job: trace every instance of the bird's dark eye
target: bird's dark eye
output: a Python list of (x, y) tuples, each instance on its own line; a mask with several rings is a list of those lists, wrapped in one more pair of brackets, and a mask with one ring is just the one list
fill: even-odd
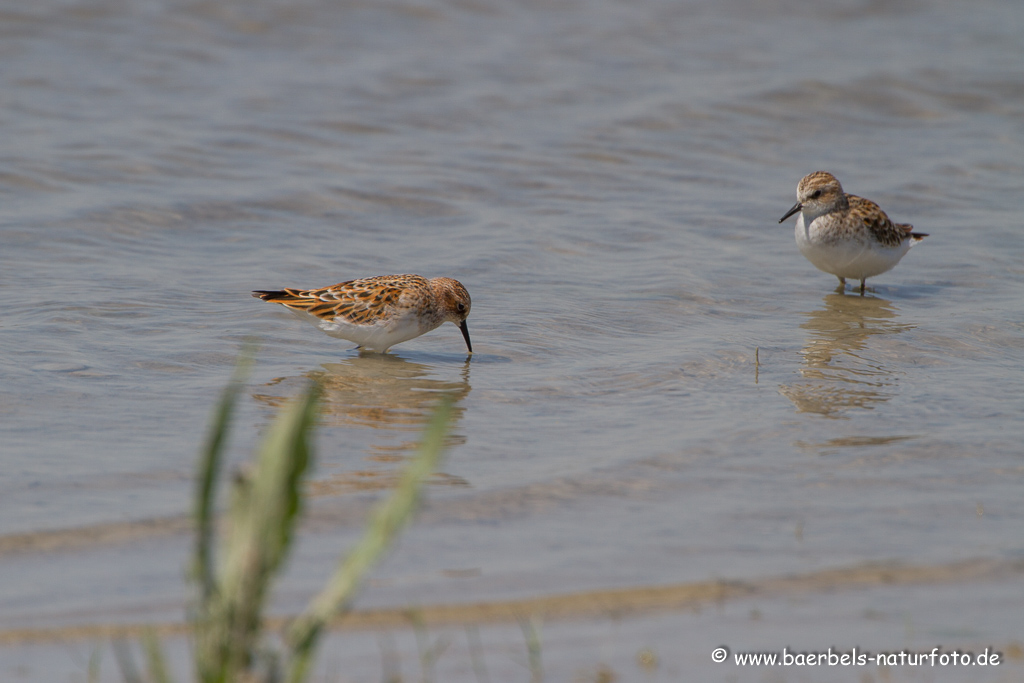
[(822, 193), (820, 189), (818, 190), (817, 190), (811, 194), (811, 198), (818, 198), (820, 197)]
[(465, 304), (464, 304), (460, 302), (460, 303), (457, 304), (457, 310), (461, 313), (465, 311)]

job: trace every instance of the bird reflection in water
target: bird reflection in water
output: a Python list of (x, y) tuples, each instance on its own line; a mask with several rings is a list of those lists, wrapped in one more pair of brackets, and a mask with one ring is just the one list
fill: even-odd
[[(268, 383), (254, 397), (258, 402), (276, 408), (298, 392), (307, 379), (319, 382), (322, 388), (319, 428), (320, 440), (318, 470), (309, 485), (309, 495), (326, 496), (362, 491), (388, 489), (396, 485), (404, 463), (419, 445), (419, 437), (442, 396), (453, 398), (450, 430), (447, 438), (448, 448), (465, 443), (465, 437), (457, 433), (456, 428), (464, 412), (461, 401), (470, 391), (468, 358), (458, 371), (458, 379), (439, 379), (436, 366), (409, 361), (392, 354), (361, 354), (335, 363), (328, 363), (299, 377), (279, 378)], [(356, 448), (365, 451), (367, 466), (342, 472), (330, 472), (332, 462), (350, 462)], [(432, 485), (468, 486), (468, 481), (453, 475), (437, 471), (429, 480)]]
[(797, 411), (815, 413), (830, 417), (841, 417), (849, 409), (871, 409), (895, 396), (896, 372), (890, 367), (895, 351), (886, 341), (913, 326), (897, 322), (899, 311), (891, 302), (877, 297), (848, 296), (841, 293), (832, 293), (824, 298), (824, 308), (805, 314), (807, 318), (800, 326), (810, 333), (802, 352), (804, 366), (800, 371), (803, 381), (781, 386), (779, 391), (793, 402)]

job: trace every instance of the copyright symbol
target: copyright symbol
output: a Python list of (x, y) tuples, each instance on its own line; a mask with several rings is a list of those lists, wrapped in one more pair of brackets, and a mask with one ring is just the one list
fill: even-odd
[(716, 647), (712, 652), (712, 658), (713, 662), (718, 663), (722, 663), (727, 659), (728, 655), (728, 649), (725, 647)]

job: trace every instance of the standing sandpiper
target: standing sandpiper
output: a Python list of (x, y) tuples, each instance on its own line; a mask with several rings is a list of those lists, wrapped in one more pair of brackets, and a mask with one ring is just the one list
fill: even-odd
[(860, 293), (864, 293), (866, 279), (892, 269), (915, 243), (928, 235), (924, 233), (912, 232), (912, 225), (893, 223), (876, 203), (844, 192), (839, 182), (830, 172), (818, 171), (805, 176), (798, 185), (797, 194), (798, 202), (779, 220), (779, 224), (796, 213), (801, 213), (796, 222), (795, 237), (801, 253), (818, 269), (837, 276), (843, 288), (847, 278), (860, 279)]

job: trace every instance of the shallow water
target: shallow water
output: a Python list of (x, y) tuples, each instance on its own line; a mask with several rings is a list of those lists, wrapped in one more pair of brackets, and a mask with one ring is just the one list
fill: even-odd
[[(0, 16), (3, 85), (0, 226), (5, 306), (0, 401), (0, 629), (181, 618), (192, 468), (211, 408), (245, 339), (263, 344), (232, 443), (233, 458), (245, 458), (280, 402), (316, 377), (327, 387), (309, 522), (277, 604), (293, 611), (320, 582), (377, 492), (392, 483), (437, 395), (457, 398), (450, 453), (431, 485), (427, 509), (360, 598), (359, 607), (502, 599), (713, 578), (757, 579), (879, 560), (931, 565), (978, 557), (1012, 563), (1021, 558), (1024, 409), (1024, 252), (1020, 188), (1024, 182), (1024, 11), (1018, 2), (774, 3), (580, 0), (553, 8), (532, 2), (141, 2), (13, 3)], [(457, 277), (473, 295), (471, 360), (451, 324), (380, 356), (365, 356), (249, 295), (250, 289), (325, 285), (354, 277), (403, 272)], [(777, 226), (803, 174), (821, 168), (929, 236), (860, 298), (805, 262), (793, 243), (792, 222)], [(992, 631), (970, 637), (1002, 643), (1023, 637), (1018, 601), (968, 600), (992, 588), (970, 580), (957, 587), (967, 605), (938, 612), (950, 631), (991, 614)], [(832, 597), (818, 621), (840, 646), (860, 632), (836, 619), (844, 600)], [(807, 632), (780, 614), (773, 625), (782, 645)], [(18, 674), (43, 681), (53, 672), (36, 663)]]

